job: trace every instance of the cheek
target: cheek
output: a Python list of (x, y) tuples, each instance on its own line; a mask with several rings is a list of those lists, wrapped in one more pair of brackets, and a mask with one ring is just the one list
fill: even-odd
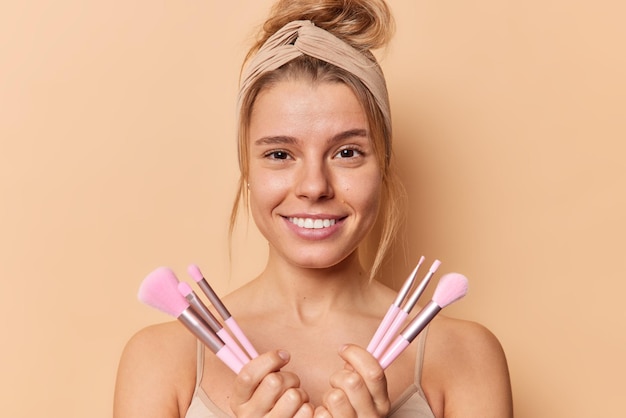
[(377, 170), (374, 172), (358, 176), (344, 183), (342, 188), (345, 194), (345, 202), (354, 206), (355, 210), (360, 213), (362, 217), (376, 219), (381, 201), (382, 182)]
[(367, 206), (367, 211), (370, 214), (372, 225), (378, 216), (378, 213), (380, 209), (381, 199), (381, 182), (378, 180), (375, 181), (375, 186), (373, 186), (371, 192), (365, 200), (364, 204)]
[(253, 167), (250, 167), (249, 178), (249, 201), (252, 213), (256, 221), (260, 211), (264, 213), (272, 209), (280, 203), (289, 187), (289, 180), (287, 176), (283, 175), (279, 175), (274, 172), (266, 170), (257, 170)]

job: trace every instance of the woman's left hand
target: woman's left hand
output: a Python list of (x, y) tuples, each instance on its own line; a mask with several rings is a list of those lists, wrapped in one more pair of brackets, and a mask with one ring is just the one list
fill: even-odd
[(315, 418), (327, 418), (332, 417), (337, 418), (351, 417), (366, 418), (373, 417), (377, 418), (386, 416), (390, 408), (390, 401), (388, 395), (386, 377), (382, 368), (376, 359), (364, 349), (355, 345), (345, 345), (338, 354), (346, 361), (346, 367), (334, 373), (330, 379), (331, 388), (324, 396), (322, 401), (323, 405), (317, 407), (315, 411)]

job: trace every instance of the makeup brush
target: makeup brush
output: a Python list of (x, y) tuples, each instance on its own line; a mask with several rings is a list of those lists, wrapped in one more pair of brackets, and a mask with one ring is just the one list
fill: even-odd
[(398, 293), (394, 301), (390, 306), (369, 344), (367, 348), (368, 352), (373, 353), (383, 337), (385, 333), (395, 317), (413, 284), (417, 275), (417, 272), (424, 260), (424, 256), (421, 256), (415, 268), (406, 280)]
[(179, 282), (173, 271), (166, 267), (159, 267), (146, 276), (139, 287), (138, 299), (144, 303), (176, 318), (224, 362), (232, 370), (238, 374), (243, 364), (224, 342), (217, 336), (193, 309), (185, 298), (179, 292), (177, 287)]
[(224, 321), (226, 325), (246, 351), (251, 358), (256, 358), (258, 354), (254, 347), (245, 335), (237, 323), (228, 310), (206, 280), (196, 264), (189, 265), (187, 270), (189, 274), (197, 283)]
[(384, 354), (379, 361), (383, 369), (387, 368), (406, 348), (442, 309), (454, 302), (465, 296), (468, 290), (468, 282), (466, 277), (458, 273), (448, 273), (441, 278), (434, 292), (432, 299), (401, 332), (390, 347)]
[(390, 325), (372, 354), (378, 359), (385, 351), (389, 344), (396, 336), (398, 331), (404, 323), (420, 297), (428, 285), (432, 277), (439, 267), (441, 263), (439, 260), (435, 260), (426, 275), (412, 293), (409, 298), (397, 312)]
[(250, 359), (237, 343), (222, 325), (215, 317), (201, 299), (197, 296), (188, 283), (184, 282), (179, 282), (177, 287), (181, 295), (185, 297), (188, 302), (201, 317), (209, 326), (212, 330), (235, 354), (242, 362), (245, 365)]

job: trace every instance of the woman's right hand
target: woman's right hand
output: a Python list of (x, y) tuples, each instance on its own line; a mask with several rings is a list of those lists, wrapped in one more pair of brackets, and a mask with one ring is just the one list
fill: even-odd
[(286, 417), (309, 418), (313, 416), (314, 408), (309, 402), (308, 394), (301, 388), (298, 376), (293, 373), (280, 370), (289, 362), (290, 356), (285, 350), (275, 350), (263, 354), (252, 360), (243, 367), (236, 378), (232, 397), (230, 403), (231, 408), (237, 417)]

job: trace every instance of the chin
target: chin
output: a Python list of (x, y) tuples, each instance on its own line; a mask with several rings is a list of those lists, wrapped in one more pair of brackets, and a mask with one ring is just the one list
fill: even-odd
[(336, 267), (351, 260), (356, 254), (356, 250), (341, 255), (336, 252), (330, 253), (322, 253), (310, 251), (305, 254), (291, 258), (291, 263), (297, 267), (311, 269), (328, 269)]

